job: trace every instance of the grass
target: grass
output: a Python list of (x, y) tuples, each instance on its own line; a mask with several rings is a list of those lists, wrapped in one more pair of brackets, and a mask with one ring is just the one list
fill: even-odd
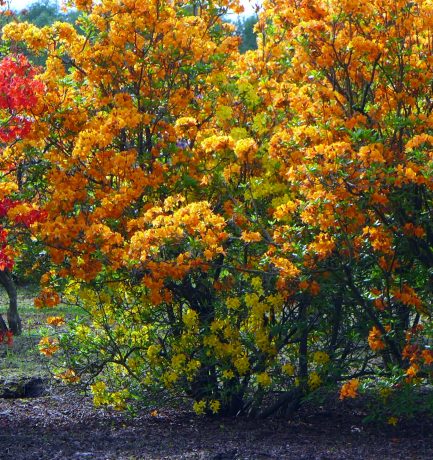
[[(48, 316), (59, 316), (74, 317), (83, 313), (78, 307), (72, 307), (61, 304), (55, 308), (45, 309), (36, 309), (34, 306), (34, 300), (39, 289), (35, 286), (23, 286), (18, 288), (18, 304), (19, 312), (22, 322), (22, 335), (14, 337), (14, 344), (10, 347), (4, 346), (0, 346), (0, 379), (6, 379), (15, 376), (38, 376), (47, 377), (50, 375), (47, 364), (47, 359), (40, 354), (37, 346), (47, 327), (46, 320)], [(8, 302), (7, 293), (2, 290), (0, 293), (0, 312), (5, 318)]]

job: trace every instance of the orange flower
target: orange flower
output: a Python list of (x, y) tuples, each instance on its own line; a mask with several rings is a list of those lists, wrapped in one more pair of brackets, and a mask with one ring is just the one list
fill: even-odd
[(56, 377), (68, 383), (75, 383), (79, 381), (81, 379), (80, 378), (72, 369), (68, 369), (62, 373), (57, 374)]
[(312, 295), (315, 296), (319, 294), (320, 290), (320, 285), (316, 281), (312, 281), (312, 282), (309, 289)]
[(38, 297), (34, 299), (34, 304), (36, 308), (53, 307), (59, 304), (60, 302), (60, 298), (58, 294), (52, 290), (48, 288), (43, 288), (40, 293)]
[(378, 299), (374, 299), (374, 304), (377, 309), (382, 311), (385, 310), (386, 306), (383, 298), (376, 298)]
[(306, 290), (309, 286), (309, 285), (308, 281), (304, 280), (303, 280), (299, 282), (299, 288), (302, 290)]
[(249, 232), (243, 231), (241, 237), (242, 240), (248, 243), (251, 242), (256, 242), (261, 241), (262, 238), (259, 232)]
[(371, 330), (369, 334), (368, 341), (370, 348), (375, 351), (382, 350), (385, 348), (385, 344), (382, 339), (382, 335), (379, 329), (374, 326)]
[(59, 342), (56, 338), (43, 337), (40, 341), (38, 346), (39, 348), (40, 353), (46, 355), (44, 356), (50, 357), (56, 352), (59, 350)]
[(59, 326), (65, 324), (65, 321), (63, 317), (57, 316), (50, 316), (48, 317), (47, 318), (47, 324), (53, 326)]
[(417, 375), (419, 370), (419, 366), (417, 364), (413, 363), (406, 371), (406, 375), (407, 375), (406, 381), (409, 382)]
[(433, 363), (433, 352), (430, 350), (423, 350), (421, 354), (424, 361), (426, 365), (429, 365)]
[(340, 397), (338, 397), (342, 400), (346, 398), (356, 398), (358, 395), (357, 391), (359, 386), (359, 379), (351, 379), (351, 380), (345, 383), (341, 388), (340, 393)]

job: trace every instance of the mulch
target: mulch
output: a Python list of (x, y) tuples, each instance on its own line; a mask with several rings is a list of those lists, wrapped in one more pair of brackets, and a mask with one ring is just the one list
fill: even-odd
[(0, 459), (37, 460), (88, 459), (92, 460), (185, 459), (235, 460), (248, 459), (264, 460), (277, 459), (315, 460), (386, 459), (433, 459), (433, 423), (427, 419), (415, 419), (396, 427), (365, 425), (362, 421), (364, 415), (355, 404), (336, 402), (329, 407), (303, 408), (291, 419), (271, 418), (262, 420), (198, 417), (188, 410), (158, 409), (156, 415), (149, 410), (144, 410), (137, 415), (93, 408), (91, 399), (69, 389), (53, 386), (45, 395), (33, 398), (19, 399), (0, 399)]

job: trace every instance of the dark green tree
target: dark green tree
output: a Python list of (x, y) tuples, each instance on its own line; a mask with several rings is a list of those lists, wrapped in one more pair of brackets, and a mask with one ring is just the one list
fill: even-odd
[(61, 11), (57, 2), (50, 0), (41, 0), (31, 4), (28, 8), (21, 11), (18, 16), (20, 21), (27, 21), (39, 27), (42, 27), (50, 25), (56, 21), (74, 23), (80, 14), (76, 10), (72, 10), (65, 13)]
[(254, 27), (257, 22), (257, 15), (253, 15), (246, 18), (238, 19), (237, 26), (237, 33), (242, 39), (239, 49), (241, 53), (245, 53), (246, 51), (251, 50), (257, 49), (257, 37), (254, 31)]

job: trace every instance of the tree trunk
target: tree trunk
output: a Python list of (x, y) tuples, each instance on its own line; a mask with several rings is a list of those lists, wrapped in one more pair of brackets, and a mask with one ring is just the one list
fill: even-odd
[(15, 284), (12, 278), (11, 273), (7, 270), (3, 270), (5, 271), (0, 271), (0, 282), (3, 286), (8, 294), (9, 300), (9, 307), (7, 313), (7, 320), (9, 328), (14, 335), (20, 335), (22, 331), (22, 326), (20, 317), (18, 313), (17, 292)]
[(4, 334), (5, 333), (6, 333), (8, 329), (6, 324), (3, 318), (0, 313), (0, 332)]

